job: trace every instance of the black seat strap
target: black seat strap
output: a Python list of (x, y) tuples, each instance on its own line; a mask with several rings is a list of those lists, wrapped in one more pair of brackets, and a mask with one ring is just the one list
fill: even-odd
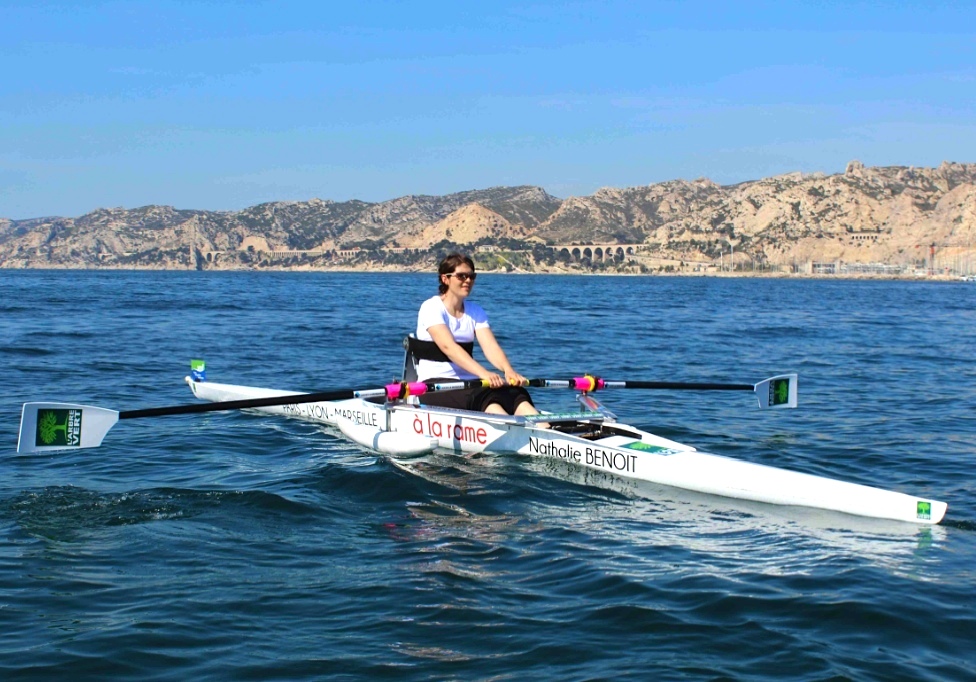
[[(404, 346), (408, 353), (419, 359), (441, 362), (450, 362), (450, 360), (440, 349), (435, 342), (420, 340), (411, 336), (404, 337)], [(473, 355), (474, 342), (465, 342), (457, 344), (462, 348), (470, 355)]]

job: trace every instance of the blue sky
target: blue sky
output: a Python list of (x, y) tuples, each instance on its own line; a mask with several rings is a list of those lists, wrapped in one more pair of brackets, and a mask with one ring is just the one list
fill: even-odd
[(537, 184), (558, 197), (590, 194), (602, 186), (626, 187), (703, 176), (725, 185), (792, 171), (838, 173), (854, 158), (868, 165), (934, 166), (946, 160), (976, 163), (976, 3), (972, 2), (534, 2), (172, 2), (0, 2), (0, 216), (15, 219), (54, 215), (77, 216), (100, 207), (164, 204), (182, 208), (233, 210), (267, 201), (320, 199), (381, 201), (409, 194), (441, 194), (502, 185)]

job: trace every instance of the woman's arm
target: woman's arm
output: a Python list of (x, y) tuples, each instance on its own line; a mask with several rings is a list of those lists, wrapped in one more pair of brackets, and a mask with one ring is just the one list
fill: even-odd
[[(488, 380), (491, 387), (495, 389), (504, 385), (507, 381), (497, 374), (487, 370), (456, 342), (447, 325), (437, 324), (426, 328), (429, 334), (438, 347), (448, 358), (454, 364), (482, 379)], [(485, 347), (480, 332), (485, 330), (476, 330), (477, 337), (484, 351)], [(493, 342), (500, 352), (497, 342)], [(496, 362), (491, 362), (497, 367)]]
[(505, 353), (496, 339), (490, 327), (482, 327), (475, 330), (476, 337), (484, 353), (487, 360), (495, 367), (504, 373), (506, 382), (518, 385), (522, 385), (527, 381), (524, 377), (513, 369)]

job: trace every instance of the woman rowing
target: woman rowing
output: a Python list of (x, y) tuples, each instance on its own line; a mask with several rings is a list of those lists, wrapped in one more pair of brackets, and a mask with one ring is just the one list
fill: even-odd
[[(472, 259), (465, 255), (453, 253), (441, 260), (438, 270), (439, 293), (424, 302), (419, 310), (416, 336), (422, 349), (417, 366), (418, 380), (423, 382), (480, 379), (487, 381), (488, 387), (425, 394), (421, 399), (424, 404), (501, 414), (529, 415), (538, 413), (527, 391), (522, 387), (526, 382), (526, 378), (514, 370), (491, 330), (486, 313), (479, 305), (467, 300), (477, 277)], [(473, 346), (476, 339), (486, 359), (505, 376), (489, 370), (473, 358)]]

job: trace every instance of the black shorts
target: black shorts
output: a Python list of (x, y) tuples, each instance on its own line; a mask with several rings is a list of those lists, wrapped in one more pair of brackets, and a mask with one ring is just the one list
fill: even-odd
[[(522, 387), (508, 386), (496, 389), (479, 387), (449, 391), (431, 392), (420, 397), (421, 404), (483, 412), (492, 404), (498, 404), (509, 414), (514, 414), (519, 405), (524, 402), (534, 405), (528, 391)], [(446, 383), (458, 380), (447, 378), (435, 378), (427, 381), (427, 383)]]

